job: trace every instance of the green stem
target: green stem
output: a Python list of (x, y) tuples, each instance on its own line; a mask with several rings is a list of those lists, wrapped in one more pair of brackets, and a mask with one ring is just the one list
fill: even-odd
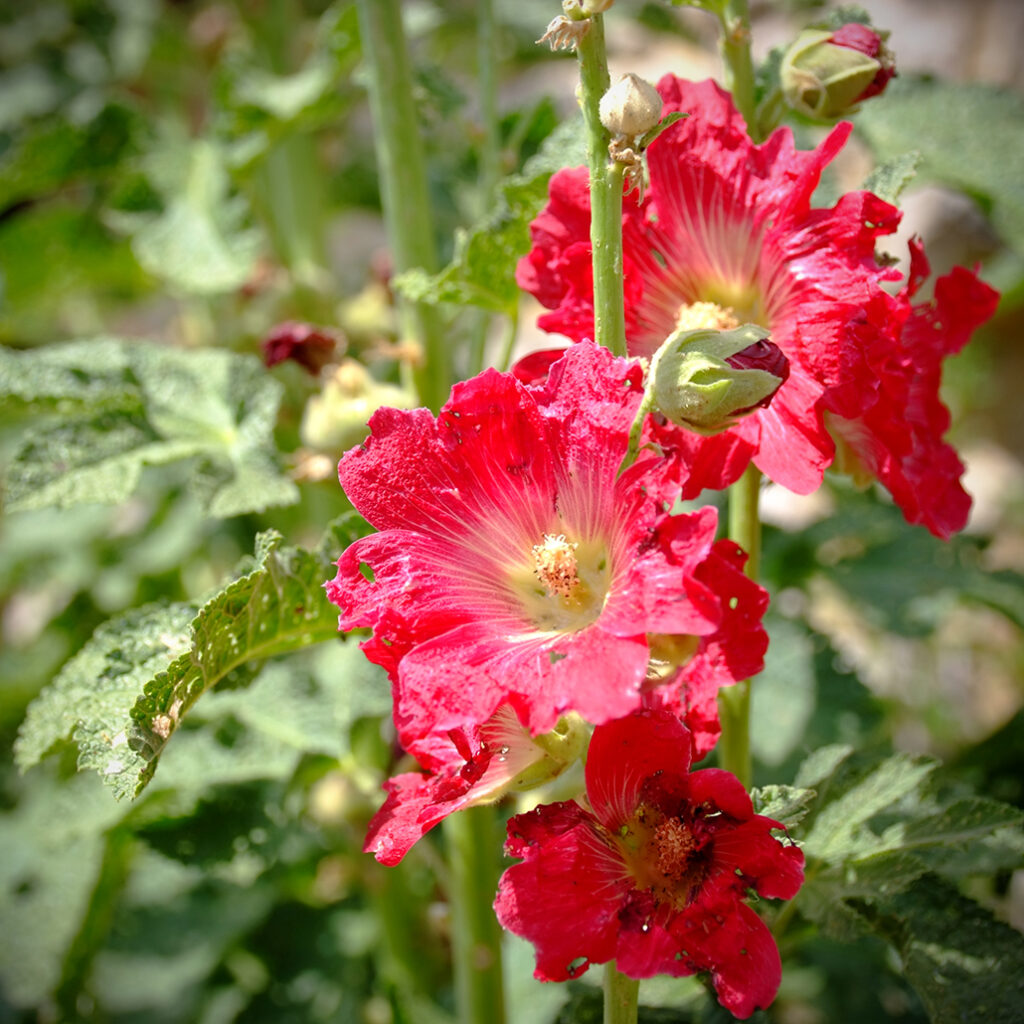
[(604, 974), (604, 1011), (603, 1024), (636, 1024), (638, 1017), (638, 999), (639, 981), (621, 974), (616, 968), (614, 962), (606, 963)]
[[(501, 167), (501, 143), (497, 96), (497, 76), (496, 21), (493, 0), (477, 0), (476, 7), (477, 25), (477, 85), (482, 133), (479, 149), (478, 201), (474, 219), (480, 220), (492, 208)], [(486, 310), (473, 310), (470, 322), (471, 343), (469, 365), (470, 375), (481, 373), (485, 365), (487, 341), (492, 318)]]
[(590, 17), (590, 27), (579, 43), (577, 49), (580, 71), (580, 96), (586, 132), (590, 183), (595, 341), (620, 356), (627, 355), (624, 320), (622, 230), (623, 164), (609, 160), (610, 134), (599, 121), (599, 102), (610, 85), (605, 44), (603, 15), (595, 14)]
[(492, 907), (500, 869), (496, 853), (500, 849), (495, 809), (491, 806), (470, 807), (447, 818), (443, 825), (449, 849), (451, 922), (456, 996), (459, 1024), (504, 1024), (505, 1014), (501, 952), (502, 933)]
[[(357, 12), (364, 56), (368, 67), (369, 94), (382, 201), (395, 270), (399, 273), (418, 267), (432, 273), (439, 269), (425, 160), (402, 19), (401, 0), (357, 0)], [(441, 316), (435, 307), (399, 298), (402, 334), (419, 342), (424, 356), (411, 375), (420, 401), (436, 410), (448, 395), (450, 362)]]
[[(721, 766), (736, 775), (748, 789), (752, 781), (752, 770), (749, 731), (750, 707), (750, 681), (746, 680), (721, 690), (719, 695), (722, 732), (719, 747)], [(747, 575), (756, 580), (759, 575), (761, 539), (761, 526), (758, 507), (761, 473), (752, 463), (729, 491), (729, 537), (740, 545), (749, 556), (746, 568)]]
[(755, 90), (755, 79), (750, 45), (751, 33), (747, 0), (724, 0), (719, 10), (719, 17), (722, 31), (720, 47), (725, 67), (726, 86), (732, 94), (735, 106), (745, 120), (752, 138), (756, 141), (757, 125)]

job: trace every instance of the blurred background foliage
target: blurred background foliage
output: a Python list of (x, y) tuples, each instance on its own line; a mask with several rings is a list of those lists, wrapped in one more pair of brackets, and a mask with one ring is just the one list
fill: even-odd
[[(337, 354), (357, 358), (380, 384), (398, 382), (405, 357), (397, 330), (354, 6), (311, 0), (44, 0), (0, 7), (0, 459), (8, 465), (0, 540), (3, 645), (0, 651), (0, 1022), (450, 1022), (453, 1012), (443, 843), (431, 834), (398, 869), (382, 869), (359, 849), (382, 782), (395, 768), (387, 683), (350, 642), (329, 636), (333, 614), (316, 585), (353, 529), (345, 500), (332, 474), (353, 424), (310, 440), (302, 412), (324, 383), (290, 362), (266, 372), (254, 357), (276, 323), (302, 319), (336, 331)], [(969, 532), (946, 545), (907, 524), (883, 497), (835, 482), (808, 502), (768, 493), (764, 575), (773, 596), (768, 667), (753, 690), (758, 783), (808, 785), (807, 754), (829, 744), (900, 757), (942, 757), (927, 791), (884, 790), (872, 839), (896, 808), (925, 823), (973, 793), (1024, 808), (1024, 589), (1024, 484), (1018, 335), (1024, 302), (1024, 105), (1012, 79), (964, 86), (901, 66), (901, 79), (856, 117), (861, 141), (822, 190), (859, 186), (872, 166), (917, 151), (917, 174), (904, 198), (938, 265), (984, 260), (983, 275), (1005, 292), (998, 317), (947, 369), (948, 399), (978, 505)], [(485, 167), (474, 2), (418, 0), (404, 5), (444, 272), (403, 281), (402, 288), (442, 304), (454, 352), (499, 351), (519, 324), (518, 350), (541, 346), (511, 277), (552, 168), (581, 159), (572, 129), (574, 64), (533, 44), (559, 5), (535, 0), (497, 5), (498, 167)], [(900, 922), (971, 896), (975, 913), (1024, 925), (1023, 847), (1004, 812), (972, 804), (986, 828), (942, 833), (945, 858), (902, 863), (921, 882), (887, 903), (832, 881), (824, 810), (804, 835), (821, 846), (823, 871), (783, 939), (784, 986), (766, 1019), (783, 1022), (953, 1020), (922, 993)], [(319, 644), (279, 657), (298, 643), (281, 624), (277, 648), (245, 647), (179, 725), (149, 786), (133, 801), (116, 801), (95, 772), (75, 773), (91, 742), (117, 745), (96, 723), (124, 719), (146, 680), (188, 646), (191, 616), (251, 612), (267, 578), (275, 595), (302, 584)], [(711, 19), (668, 3), (621, 0), (608, 17), (613, 69), (704, 75), (716, 71)], [(533, 1022), (599, 1020), (601, 999), (589, 977), (564, 987), (533, 983), (531, 949), (509, 940), (508, 1000)], [(724, 1020), (695, 980), (644, 983), (645, 1021)], [(819, 3), (753, 4), (760, 55), (822, 10)], [(159, 610), (103, 647), (105, 690), (90, 689), (91, 662), (70, 661), (102, 624), (143, 606)], [(62, 719), (26, 718), (26, 706), (56, 677), (68, 710)], [(978, 944), (988, 971), (1011, 973), (1024, 962), (1015, 944)], [(837, 756), (835, 794), (857, 793), (864, 777)], [(256, 534), (274, 530), (302, 550), (275, 554)], [(52, 343), (99, 336), (113, 339), (70, 354)], [(945, 979), (969, 1006), (978, 977)], [(20, 761), (34, 766), (19, 774), (9, 753), (23, 721)], [(109, 781), (127, 769), (108, 758), (97, 766)], [(903, 28), (922, 7), (909, 1), (899, 8)], [(794, 125), (804, 145), (816, 129)], [(842, 856), (872, 855), (870, 842)]]

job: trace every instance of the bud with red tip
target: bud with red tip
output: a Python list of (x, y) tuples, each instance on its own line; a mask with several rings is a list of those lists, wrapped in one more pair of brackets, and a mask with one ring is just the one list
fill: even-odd
[(675, 424), (704, 435), (712, 435), (732, 427), (739, 419), (761, 407), (766, 407), (789, 375), (789, 362), (781, 349), (769, 340), (767, 332), (758, 326), (747, 324), (731, 330), (702, 329), (676, 332), (668, 338), (652, 359), (648, 383), (654, 407)]
[(849, 23), (836, 30), (810, 29), (803, 31), (785, 53), (780, 70), (782, 92), (791, 108), (815, 120), (834, 120), (851, 111), (857, 104), (882, 92), (896, 72), (893, 55), (883, 44), (887, 35), (866, 24)]

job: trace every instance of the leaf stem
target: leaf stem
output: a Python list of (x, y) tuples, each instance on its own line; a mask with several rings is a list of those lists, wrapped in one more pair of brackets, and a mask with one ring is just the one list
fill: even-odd
[[(400, 0), (357, 0), (358, 24), (368, 71), (369, 93), (384, 214), (396, 273), (419, 267), (432, 274), (439, 268), (423, 146), (415, 103)], [(426, 304), (398, 298), (403, 336), (417, 340), (422, 348), (422, 359), (412, 368), (411, 377), (420, 401), (434, 409), (440, 408), (448, 393), (450, 361), (440, 312)]]
[(603, 1024), (636, 1024), (638, 1017), (638, 1001), (639, 981), (619, 973), (613, 960), (605, 965), (604, 978), (604, 1009)]
[(495, 809), (491, 806), (479, 806), (466, 809), (448, 817), (443, 824), (449, 850), (451, 923), (456, 997), (459, 1024), (505, 1024), (505, 1015), (501, 949), (502, 932), (492, 907), (499, 871), (498, 857), (499, 841)]
[(622, 232), (623, 165), (609, 158), (610, 132), (600, 123), (599, 102), (610, 85), (602, 14), (590, 16), (590, 27), (577, 45), (580, 74), (580, 97), (586, 131), (590, 184), (594, 311), (595, 321), (594, 340), (619, 356), (627, 355), (624, 318)]
[[(719, 697), (722, 732), (719, 749), (721, 766), (736, 775), (748, 789), (752, 783), (752, 770), (749, 732), (750, 704), (750, 680), (721, 689)], [(760, 573), (761, 526), (759, 514), (760, 471), (751, 463), (737, 482), (730, 488), (728, 535), (747, 552), (746, 574), (755, 581)]]

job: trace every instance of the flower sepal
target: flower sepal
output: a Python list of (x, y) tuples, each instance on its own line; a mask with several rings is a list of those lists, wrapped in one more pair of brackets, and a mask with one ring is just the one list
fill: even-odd
[(789, 362), (779, 348), (770, 341), (767, 331), (755, 325), (747, 324), (731, 330), (720, 331), (715, 329), (677, 330), (663, 344), (652, 358), (647, 387), (653, 408), (678, 426), (708, 436), (719, 433), (732, 427), (746, 414), (767, 406), (789, 375)]

